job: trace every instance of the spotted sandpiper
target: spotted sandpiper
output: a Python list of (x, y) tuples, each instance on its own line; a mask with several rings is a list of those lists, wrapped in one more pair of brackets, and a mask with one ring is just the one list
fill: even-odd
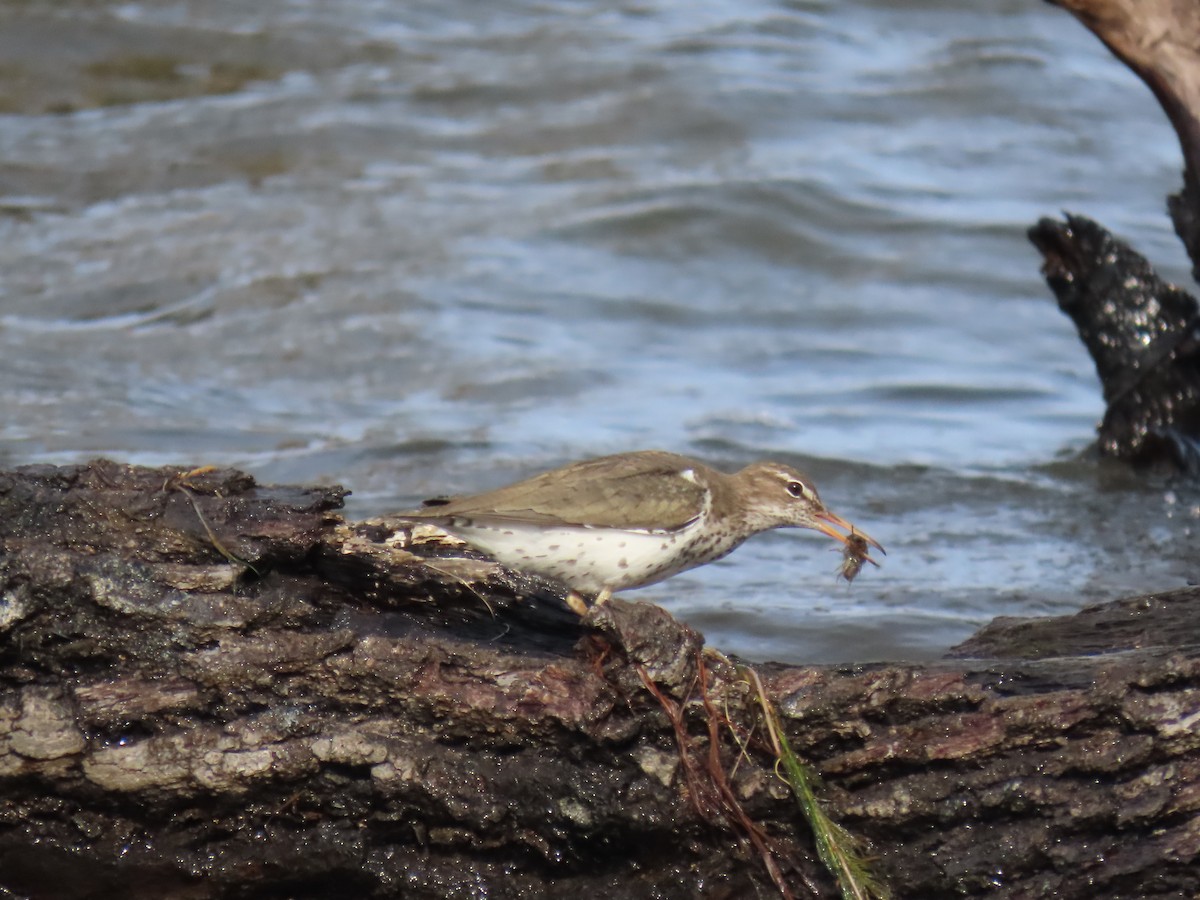
[(791, 467), (773, 462), (756, 462), (733, 474), (725, 474), (693, 459), (662, 451), (650, 450), (617, 454), (574, 463), (490, 492), (427, 502), (422, 510), (401, 514), (401, 518), (434, 524), (481, 550), (509, 568), (535, 573), (563, 582), (571, 591), (566, 602), (581, 615), (588, 611), (581, 595), (592, 595), (599, 606), (614, 592), (648, 585), (725, 556), (754, 534), (779, 527), (810, 528), (843, 542), (863, 540), (883, 552), (880, 544), (825, 507), (810, 479)]

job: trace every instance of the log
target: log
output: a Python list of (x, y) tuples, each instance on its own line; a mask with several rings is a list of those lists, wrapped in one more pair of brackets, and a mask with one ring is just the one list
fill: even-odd
[[(778, 778), (751, 669), (705, 646), (701, 636), (656, 606), (617, 600), (582, 622), (563, 607), (558, 587), (504, 570), (449, 540), (385, 520), (346, 522), (338, 514), (339, 488), (262, 487), (238, 471), (148, 469), (101, 461), (81, 466), (20, 468), (0, 476), (0, 884), (14, 897), (559, 897), (838, 896), (790, 790)], [(875, 871), (897, 897), (1175, 897), (1200, 892), (1200, 633), (1200, 588), (1094, 607), (1069, 618), (997, 622), (947, 659), (924, 665), (755, 666), (793, 747), (822, 774), (819, 796), (833, 816), (869, 843)]]

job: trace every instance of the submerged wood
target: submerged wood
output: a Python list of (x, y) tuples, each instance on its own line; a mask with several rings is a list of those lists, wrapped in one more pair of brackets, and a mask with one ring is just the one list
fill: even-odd
[(1163, 281), (1144, 258), (1095, 222), (1069, 213), (1063, 222), (1044, 219), (1028, 232), (1031, 240), (1043, 255), (1043, 272), (1062, 309), (1072, 319), (1095, 364), (1107, 407), (1098, 431), (1100, 454), (1142, 465), (1165, 463), (1184, 471), (1200, 474), (1200, 308), (1186, 291)]
[[(762, 833), (793, 896), (835, 896), (792, 797), (776, 775), (748, 678), (693, 631), (654, 605), (617, 600), (586, 624), (562, 607), (554, 586), (507, 572), (460, 548), (378, 523), (343, 522), (338, 488), (259, 487), (245, 474), (225, 470), (191, 475), (98, 462), (86, 466), (25, 468), (0, 474), (0, 884), (18, 897), (562, 897), (779, 897), (762, 860), (706, 785), (717, 770)], [(794, 748), (823, 774), (822, 796), (833, 816), (871, 842), (876, 868), (897, 897), (1172, 897), (1200, 892), (1200, 588), (1095, 607), (1068, 618), (995, 623), (962, 648), (959, 657), (922, 665), (757, 666)], [(680, 710), (675, 729), (646, 683)]]
[[(1099, 431), (1099, 452), (1137, 464), (1166, 464), (1200, 475), (1200, 308), (1192, 295), (1161, 280), (1143, 257), (1096, 223), (1081, 216), (1067, 215), (1063, 222), (1043, 218), (1028, 234), (1044, 258), (1043, 272), (1061, 307), (1073, 320), (1096, 365), (1108, 407)], [(1182, 190), (1166, 200), (1173, 222), (1193, 264), (1193, 276), (1200, 279), (1200, 5), (1192, 0), (1050, 0), (1075, 15), (1147, 84), (1164, 109), (1178, 136), (1184, 164)]]
[(1176, 230), (1183, 242), (1193, 263), (1193, 277), (1200, 282), (1200, 5), (1191, 0), (1049, 0), (1070, 12), (1095, 34), (1123, 62), (1144, 81), (1158, 100), (1179, 138), (1184, 165), (1182, 192), (1167, 199)]

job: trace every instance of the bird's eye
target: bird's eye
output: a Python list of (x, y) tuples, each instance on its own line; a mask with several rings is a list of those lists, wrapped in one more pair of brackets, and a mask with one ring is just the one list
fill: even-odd
[(787, 484), (787, 490), (790, 495), (796, 498), (800, 498), (806, 496), (806, 490), (803, 484), (796, 481), (792, 481)]

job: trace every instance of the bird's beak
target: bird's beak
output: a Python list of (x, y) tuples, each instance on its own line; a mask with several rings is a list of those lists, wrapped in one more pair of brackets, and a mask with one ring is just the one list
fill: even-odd
[[(841, 517), (827, 510), (823, 510), (814, 514), (815, 523), (810, 527), (844, 544), (849, 540), (852, 535), (860, 538), (886, 555), (884, 548), (874, 539)], [(845, 530), (849, 534), (843, 534), (836, 530), (834, 526)]]

